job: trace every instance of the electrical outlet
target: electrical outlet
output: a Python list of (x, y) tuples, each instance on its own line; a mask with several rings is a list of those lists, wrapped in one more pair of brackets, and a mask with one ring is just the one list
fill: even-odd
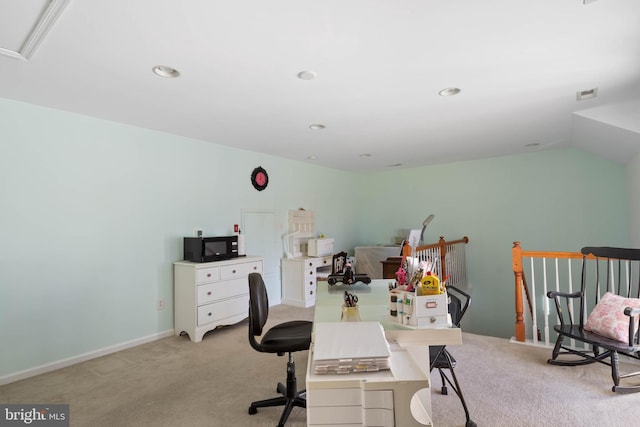
[(164, 309), (164, 300), (163, 298), (159, 298), (157, 301), (157, 310), (160, 311)]
[(197, 227), (193, 229), (193, 237), (202, 237), (203, 235), (203, 229), (201, 227)]

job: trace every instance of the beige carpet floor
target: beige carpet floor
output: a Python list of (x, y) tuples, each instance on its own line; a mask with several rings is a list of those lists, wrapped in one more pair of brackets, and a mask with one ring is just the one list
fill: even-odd
[[(201, 343), (194, 344), (185, 337), (174, 336), (0, 387), (0, 403), (70, 403), (70, 424), (77, 427), (98, 426), (276, 426), (281, 408), (265, 408), (250, 416), (247, 411), (251, 401), (275, 396), (276, 383), (285, 379), (286, 358), (254, 351), (247, 341), (247, 321), (209, 332)], [(459, 363), (456, 369), (474, 421), (480, 426), (492, 427), (497, 426), (622, 426), (640, 425), (640, 394), (623, 395), (612, 393), (609, 367), (602, 365), (568, 368), (547, 365), (550, 350), (511, 343), (504, 339), (463, 333), (463, 346), (448, 347)], [(439, 375), (432, 373), (432, 402), (435, 427), (464, 426), (464, 413), (455, 394), (441, 395)], [(270, 324), (292, 319), (313, 319), (313, 310), (277, 305), (271, 309)], [(300, 389), (304, 387), (307, 351), (295, 354)], [(287, 426), (306, 426), (306, 412), (295, 407)]]

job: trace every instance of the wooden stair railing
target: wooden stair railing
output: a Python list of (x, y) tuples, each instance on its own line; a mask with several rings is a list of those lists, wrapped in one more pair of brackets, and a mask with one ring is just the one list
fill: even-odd
[[(453, 261), (456, 263), (462, 263), (463, 265), (452, 265), (454, 271), (447, 271), (448, 265), (446, 257), (448, 251), (450, 252), (459, 245), (468, 244), (469, 239), (466, 235), (463, 238), (451, 241), (446, 241), (442, 235), (437, 243), (419, 246), (416, 247), (413, 255), (422, 261), (426, 260), (427, 255), (434, 251), (439, 255), (439, 260), (436, 271), (440, 273), (440, 280), (447, 280), (448, 276), (452, 279), (450, 283), (459, 286), (466, 286), (466, 268), (465, 263), (464, 247), (462, 247), (460, 258)], [(457, 269), (454, 267), (460, 267)], [(404, 256), (404, 247), (403, 254)]]
[[(533, 320), (535, 320), (533, 309), (532, 298), (523, 266), (523, 258), (536, 259), (553, 259), (557, 261), (559, 259), (583, 259), (581, 252), (536, 251), (526, 251), (522, 250), (520, 242), (516, 241), (512, 249), (512, 264), (515, 280), (515, 312), (516, 316), (515, 325), (515, 340), (521, 342), (526, 342), (526, 334), (524, 318), (524, 312), (523, 289), (526, 296), (529, 313)], [(534, 325), (538, 341), (541, 341), (541, 333), (535, 321)], [(546, 300), (546, 294), (542, 297)], [(556, 280), (557, 278), (557, 269), (556, 271)], [(546, 269), (546, 265), (542, 266)], [(537, 297), (533, 294), (533, 298)], [(545, 336), (545, 339), (549, 338)]]

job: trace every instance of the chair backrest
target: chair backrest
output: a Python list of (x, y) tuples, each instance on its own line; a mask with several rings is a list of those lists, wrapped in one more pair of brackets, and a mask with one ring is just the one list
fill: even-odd
[(250, 273), (248, 277), (249, 289), (249, 340), (253, 348), (259, 351), (262, 351), (255, 337), (262, 335), (263, 329), (267, 321), (269, 312), (269, 303), (266, 288), (262, 277), (260, 273)]
[[(579, 325), (584, 325), (591, 310), (599, 301), (606, 291), (627, 298), (640, 298), (640, 249), (635, 249), (612, 247), (585, 247), (580, 251), (583, 255), (581, 287), (581, 297)], [(570, 318), (573, 324), (572, 315)]]
[(338, 274), (343, 273), (346, 266), (347, 260), (347, 254), (345, 251), (334, 254), (332, 258), (332, 274)]
[(449, 299), (448, 308), (449, 313), (451, 316), (453, 326), (459, 327), (461, 321), (469, 306), (471, 302), (471, 297), (465, 292), (453, 286), (447, 286), (446, 288)]

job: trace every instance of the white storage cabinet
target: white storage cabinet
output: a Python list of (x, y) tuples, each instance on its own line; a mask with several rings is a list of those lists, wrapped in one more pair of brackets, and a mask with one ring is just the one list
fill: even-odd
[(332, 255), (320, 257), (309, 257), (287, 258), (282, 258), (282, 303), (284, 304), (302, 307), (315, 306), (316, 288), (318, 277), (318, 269), (331, 273)]
[(249, 299), (248, 284), (248, 275), (253, 272), (262, 273), (263, 269), (263, 257), (241, 257), (230, 260), (205, 263), (198, 263), (186, 261), (174, 262), (174, 330), (176, 335), (187, 333), (192, 342), (200, 342), (206, 332), (210, 331), (221, 325), (228, 325), (236, 323), (248, 317), (248, 303)]

